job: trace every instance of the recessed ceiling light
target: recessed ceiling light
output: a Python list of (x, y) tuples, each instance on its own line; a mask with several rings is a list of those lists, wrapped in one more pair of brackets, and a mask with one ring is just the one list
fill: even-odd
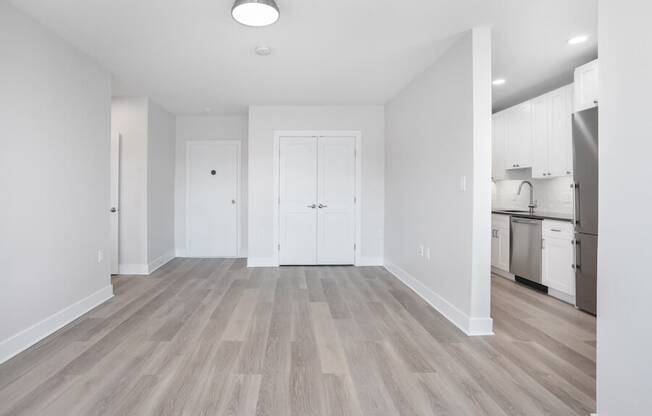
[(271, 54), (271, 48), (266, 46), (258, 46), (260, 47), (256, 47), (255, 50), (256, 54), (262, 56), (267, 56)]
[(574, 45), (582, 43), (588, 40), (588, 36), (586, 35), (579, 35), (573, 37), (568, 40), (568, 44), (570, 45)]
[(506, 83), (506, 80), (503, 78), (499, 78), (494, 80), (493, 80), (492, 84), (498, 86), (498, 85), (502, 85)]
[(236, 0), (231, 11), (232, 17), (238, 22), (247, 26), (258, 27), (270, 25), (274, 23), (279, 19), (280, 15), (279, 9), (274, 0)]

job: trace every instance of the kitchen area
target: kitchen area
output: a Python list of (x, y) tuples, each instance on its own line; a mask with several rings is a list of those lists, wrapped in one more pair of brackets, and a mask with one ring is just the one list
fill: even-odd
[(575, 69), (573, 83), (556, 89), (493, 114), (492, 157), (492, 273), (556, 298), (592, 315), (597, 315), (596, 305), (598, 182), (598, 60), (593, 60)]

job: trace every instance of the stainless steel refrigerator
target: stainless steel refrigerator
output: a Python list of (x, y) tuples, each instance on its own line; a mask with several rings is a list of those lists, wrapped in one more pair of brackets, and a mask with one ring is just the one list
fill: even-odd
[(574, 220), (575, 224), (575, 237), (576, 301), (577, 307), (596, 316), (597, 280), (598, 211), (598, 108), (594, 107), (573, 114), (573, 151), (575, 206)]

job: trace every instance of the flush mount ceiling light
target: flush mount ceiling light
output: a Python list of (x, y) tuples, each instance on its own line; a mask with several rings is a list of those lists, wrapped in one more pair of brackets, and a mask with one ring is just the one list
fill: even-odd
[(496, 86), (502, 85), (506, 83), (506, 80), (503, 78), (500, 78), (493, 80), (492, 84)]
[(270, 25), (276, 22), (280, 15), (279, 9), (274, 0), (236, 0), (231, 11), (233, 18), (238, 22), (246, 26), (259, 27)]
[(572, 37), (568, 40), (568, 44), (570, 45), (574, 45), (582, 43), (588, 40), (588, 36), (586, 35), (580, 35)]

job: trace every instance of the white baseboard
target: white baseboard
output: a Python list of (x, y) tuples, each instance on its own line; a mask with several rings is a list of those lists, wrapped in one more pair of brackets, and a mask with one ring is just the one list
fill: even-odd
[(561, 292), (551, 288), (548, 288), (548, 295), (564, 302), (572, 305), (575, 306), (576, 302), (576, 298), (574, 295), (570, 295), (563, 292)]
[(492, 273), (504, 278), (514, 281), (515, 279), (514, 275), (508, 272), (496, 268), (492, 266), (491, 269), (491, 271)]
[(120, 264), (118, 272), (122, 275), (148, 275), (149, 270), (149, 266), (146, 264)]
[(255, 258), (248, 257), (247, 260), (247, 267), (251, 268), (256, 267), (278, 267), (278, 263), (276, 258), (272, 257), (264, 258), (263, 257)]
[(153, 261), (149, 263), (148, 268), (148, 274), (150, 274), (170, 261), (175, 258), (175, 250), (170, 250), (165, 253), (157, 258)]
[(490, 318), (472, 318), (425, 285), (413, 276), (398, 266), (386, 260), (385, 261), (385, 268), (410, 288), (418, 295), (461, 330), (468, 336), (478, 336), (493, 335), (493, 320)]
[(384, 261), (383, 257), (362, 257), (358, 259), (357, 260), (356, 266), (382, 266), (384, 265)]
[(65, 308), (24, 330), (0, 342), (0, 364), (8, 360), (66, 325), (92, 309), (105, 302), (114, 296), (112, 285), (108, 285), (83, 299)]

